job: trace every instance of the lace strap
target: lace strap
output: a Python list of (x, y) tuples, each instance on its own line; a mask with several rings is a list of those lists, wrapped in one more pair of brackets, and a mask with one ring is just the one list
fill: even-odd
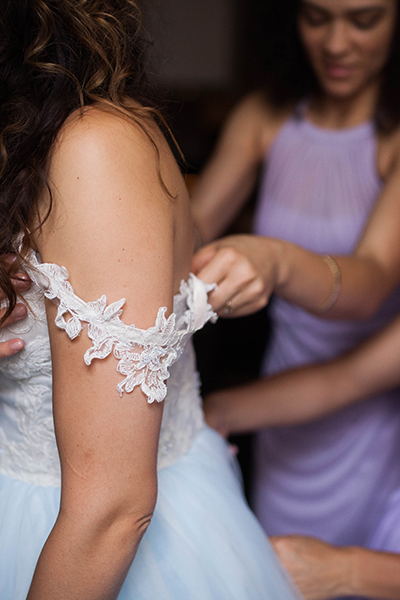
[[(207, 293), (216, 286), (207, 285), (191, 274), (188, 281), (181, 284), (180, 293), (174, 298), (174, 312), (166, 319), (166, 307), (161, 307), (158, 312), (154, 326), (146, 330), (140, 329), (133, 325), (126, 325), (120, 318), (125, 302), (124, 298), (107, 306), (107, 298), (103, 295), (95, 302), (86, 302), (75, 294), (69, 281), (67, 268), (49, 263), (40, 264), (33, 252), (26, 267), (30, 278), (44, 291), (44, 295), (58, 304), (55, 324), (66, 332), (71, 340), (76, 338), (85, 326), (92, 345), (84, 355), (84, 362), (89, 366), (94, 358), (105, 359), (112, 351), (118, 362), (117, 370), (125, 377), (117, 386), (120, 396), (125, 391), (130, 393), (139, 385), (150, 403), (164, 401), (167, 392), (166, 381), (169, 376), (169, 368), (181, 355), (187, 338), (209, 320), (215, 320), (216, 316), (207, 300)], [(70, 313), (70, 318), (65, 318), (66, 313)]]

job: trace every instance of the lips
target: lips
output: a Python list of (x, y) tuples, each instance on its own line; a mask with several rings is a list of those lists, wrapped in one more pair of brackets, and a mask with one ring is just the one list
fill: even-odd
[(352, 74), (354, 70), (353, 66), (339, 64), (331, 63), (327, 63), (324, 65), (324, 69), (329, 78), (335, 79), (344, 79), (348, 77)]

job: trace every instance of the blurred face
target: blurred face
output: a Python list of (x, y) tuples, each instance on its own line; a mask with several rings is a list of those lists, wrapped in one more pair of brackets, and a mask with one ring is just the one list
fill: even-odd
[(339, 98), (345, 98), (353, 96), (378, 79), (380, 73), (388, 58), (396, 16), (397, 0), (301, 0), (299, 16), (299, 34), (322, 88), (328, 95)]

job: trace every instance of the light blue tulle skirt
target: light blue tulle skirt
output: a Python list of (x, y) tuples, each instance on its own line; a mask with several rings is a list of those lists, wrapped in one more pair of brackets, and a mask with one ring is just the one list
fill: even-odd
[[(231, 458), (227, 444), (216, 432), (206, 428), (197, 437), (190, 451), (175, 464), (159, 471), (159, 493), (154, 517), (143, 539), (119, 596), (119, 600), (291, 600), (300, 597), (277, 559), (262, 529), (244, 501), (235, 461)], [(0, 474), (0, 600), (25, 600), (40, 551), (57, 517), (60, 495), (59, 488), (32, 485)]]

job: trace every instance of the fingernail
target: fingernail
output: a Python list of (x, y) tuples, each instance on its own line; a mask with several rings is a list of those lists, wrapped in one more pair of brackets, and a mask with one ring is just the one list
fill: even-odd
[(20, 351), (24, 348), (24, 342), (21, 340), (13, 340), (9, 342), (9, 346), (13, 352), (14, 353), (16, 353)]
[(27, 310), (25, 306), (22, 304), (17, 304), (14, 309), (13, 314), (17, 321), (18, 320), (24, 318), (27, 314)]

